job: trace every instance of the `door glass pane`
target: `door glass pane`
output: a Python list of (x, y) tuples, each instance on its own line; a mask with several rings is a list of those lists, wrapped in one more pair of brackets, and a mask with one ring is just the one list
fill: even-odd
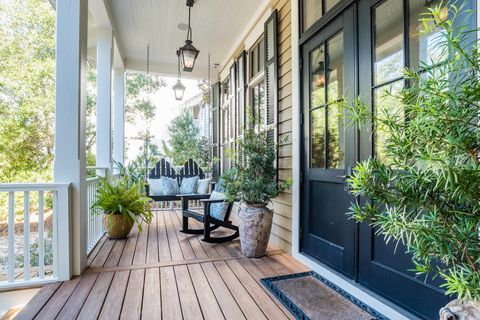
[(321, 46), (313, 50), (310, 54), (311, 85), (311, 108), (317, 107), (325, 104), (325, 52), (323, 43)]
[(321, 107), (310, 112), (310, 128), (311, 150), (310, 168), (325, 168), (325, 108)]
[(374, 16), (373, 20), (374, 26), (374, 83), (377, 85), (393, 79), (403, 76), (404, 60), (404, 51), (403, 44), (404, 40), (403, 33), (403, 1), (395, 0), (387, 0), (374, 9)]
[(315, 22), (322, 16), (322, 0), (303, 0), (303, 7), (304, 31), (308, 29)]
[(340, 100), (343, 96), (343, 76), (344, 72), (343, 49), (343, 31), (327, 42), (327, 62), (328, 66), (326, 72), (327, 70), (327, 86), (328, 102), (336, 101)]
[(340, 0), (326, 0), (325, 3), (326, 8), (326, 12), (327, 12), (333, 8), (336, 4), (340, 2)]
[[(377, 117), (385, 119), (389, 117), (398, 121), (403, 121), (404, 118), (403, 109), (401, 102), (396, 96), (403, 87), (404, 81), (402, 79), (391, 84), (376, 88), (374, 91), (374, 109)], [(383, 162), (386, 163), (391, 163), (391, 161), (386, 154), (386, 147), (387, 141), (391, 136), (390, 130), (379, 123), (375, 123), (375, 139), (374, 148), (375, 156)]]
[(328, 135), (328, 153), (327, 164), (328, 168), (339, 169), (343, 169), (344, 165), (345, 143), (343, 109), (339, 104), (332, 104), (328, 106), (328, 119), (327, 123), (328, 129), (327, 133)]
[(419, 20), (428, 16), (422, 15), (428, 12), (428, 9), (438, 5), (439, 0), (429, 1), (427, 6), (427, 1), (409, 0), (409, 34), (410, 40), (409, 44), (410, 48), (410, 67), (417, 69), (420, 67), (439, 63), (448, 57), (448, 52), (442, 49), (437, 45), (442, 42), (441, 28), (433, 28), (432, 32), (429, 33), (423, 32), (424, 28), (423, 22)]

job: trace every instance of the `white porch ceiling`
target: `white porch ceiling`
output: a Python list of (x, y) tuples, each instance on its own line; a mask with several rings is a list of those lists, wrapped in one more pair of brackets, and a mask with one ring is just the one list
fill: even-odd
[[(146, 44), (150, 43), (150, 71), (166, 75), (176, 75), (177, 65), (176, 50), (185, 43), (186, 31), (176, 28), (179, 24), (188, 22), (188, 11), (185, 0), (104, 0), (111, 17), (119, 47), (127, 69), (142, 71), (146, 71)], [(182, 77), (206, 78), (208, 73), (208, 53), (211, 52), (211, 60), (212, 72), (214, 63), (222, 63), (230, 52), (236, 41), (253, 18), (257, 10), (263, 1), (259, 0), (196, 0), (192, 12), (193, 43), (200, 52), (193, 73), (182, 73)]]

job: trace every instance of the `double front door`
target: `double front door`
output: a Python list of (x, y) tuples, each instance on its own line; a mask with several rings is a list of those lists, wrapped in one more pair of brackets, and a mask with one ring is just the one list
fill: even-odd
[[(380, 130), (373, 132), (374, 123), (358, 129), (349, 125), (349, 119), (339, 104), (342, 99), (353, 101), (358, 95), (371, 106), (373, 112), (383, 108), (398, 108), (400, 103), (387, 96), (384, 92), (399, 90), (404, 86), (403, 71), (407, 61), (413, 63), (429, 52), (429, 43), (419, 35), (415, 38), (405, 32), (406, 1), (394, 0), (363, 0), (345, 10), (301, 46), (302, 98), (302, 181), (301, 252), (305, 254), (406, 309), (421, 318), (428, 319), (438, 317), (438, 311), (448, 300), (435, 282), (425, 282), (409, 270), (413, 268), (410, 257), (401, 245), (396, 248), (394, 243), (386, 245), (381, 237), (375, 236), (375, 231), (366, 224), (357, 224), (346, 215), (353, 200), (346, 187), (346, 179), (351, 173), (355, 163), (371, 156), (384, 157), (382, 143), (386, 137)], [(424, 48), (417, 53), (404, 51), (405, 42), (411, 47)], [(413, 7), (419, 0), (413, 0), (407, 10), (424, 10)]]

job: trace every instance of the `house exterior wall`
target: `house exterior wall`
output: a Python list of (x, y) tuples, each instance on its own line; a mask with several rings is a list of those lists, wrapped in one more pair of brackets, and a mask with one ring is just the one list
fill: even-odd
[[(291, 179), (292, 175), (292, 84), (291, 17), (291, 0), (272, 0), (258, 20), (251, 28), (237, 48), (232, 48), (233, 56), (225, 58), (228, 62), (220, 72), (219, 78), (222, 84), (228, 82), (230, 68), (241, 52), (244, 50), (248, 53), (256, 43), (263, 33), (263, 26), (266, 20), (273, 11), (277, 10), (277, 17), (278, 87), (277, 124), (278, 141), (283, 141), (278, 150), (278, 175), (280, 180)], [(287, 252), (291, 252), (292, 246), (292, 193), (291, 188), (273, 200), (274, 212), (273, 224), (270, 241)], [(234, 118), (228, 122), (235, 125), (238, 111), (230, 105), (236, 103), (227, 94), (222, 93), (221, 102), (221, 108)], [(225, 153), (227, 147), (232, 145), (233, 137), (228, 142), (222, 137), (223, 144), (221, 154)], [(246, 106), (251, 106), (252, 101), (251, 90), (247, 90), (246, 97)], [(230, 162), (222, 157), (222, 170), (228, 169)], [(224, 117), (220, 116), (220, 131), (224, 133)], [(256, 82), (247, 76), (246, 84)], [(247, 70), (249, 70), (250, 58), (247, 53)]]

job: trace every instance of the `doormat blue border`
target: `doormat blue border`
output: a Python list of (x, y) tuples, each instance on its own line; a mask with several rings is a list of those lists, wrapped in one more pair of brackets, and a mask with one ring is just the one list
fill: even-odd
[(276, 286), (275, 281), (310, 276), (312, 276), (354, 304), (371, 315), (377, 320), (389, 320), (389, 319), (374, 309), (337, 286), (328, 280), (313, 271), (309, 271), (307, 272), (297, 273), (279, 276), (264, 278), (260, 279), (263, 285), (286, 307), (297, 320), (310, 320), (310, 318), (294, 303)]

